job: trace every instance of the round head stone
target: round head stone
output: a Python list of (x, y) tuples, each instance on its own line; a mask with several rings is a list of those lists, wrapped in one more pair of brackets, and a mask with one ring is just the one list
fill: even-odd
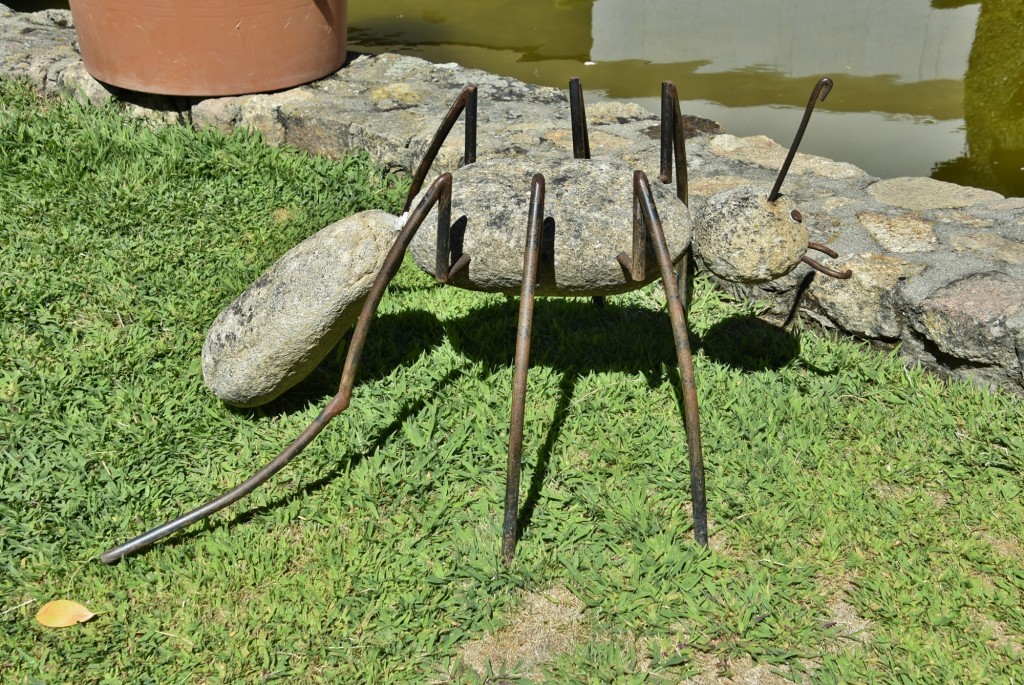
[(713, 273), (724, 280), (741, 283), (762, 283), (776, 279), (792, 271), (807, 252), (809, 236), (794, 203), (783, 196), (769, 203), (767, 189), (751, 185), (744, 185), (715, 194), (696, 211), (694, 219), (694, 246), (704, 265)]

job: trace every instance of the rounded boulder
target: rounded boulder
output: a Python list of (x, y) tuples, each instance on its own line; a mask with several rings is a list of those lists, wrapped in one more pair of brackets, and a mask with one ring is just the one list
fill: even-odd
[[(466, 165), (453, 173), (452, 208), (452, 264), (461, 253), (470, 255), (470, 264), (448, 281), (453, 285), (471, 290), (520, 294), (532, 177), (541, 172), (545, 178), (544, 227), (538, 271), (537, 295), (578, 296), (610, 295), (636, 289), (660, 276), (653, 249), (649, 246), (645, 281), (633, 281), (616, 259), (620, 253), (632, 255), (633, 187), (633, 168), (621, 161), (546, 157), (535, 158), (493, 159)], [(692, 229), (687, 207), (674, 194), (674, 185), (665, 186), (655, 178), (649, 183), (673, 262), (677, 261), (689, 246)], [(436, 207), (428, 215), (409, 248), (419, 267), (434, 276), (437, 226)]]
[(767, 201), (768, 190), (755, 185), (743, 185), (714, 194), (694, 214), (694, 237), (695, 249), (703, 264), (718, 277), (731, 282), (755, 284), (773, 280), (793, 271), (807, 251), (809, 236), (794, 202), (782, 196), (773, 202)]
[(209, 329), (202, 351), (202, 366), (205, 383), (218, 398), (237, 407), (253, 407), (272, 401), (307, 376), (318, 365), (354, 323), (400, 227), (397, 217), (374, 209), (351, 216), (327, 226), (286, 253), (232, 303), (219, 314)]

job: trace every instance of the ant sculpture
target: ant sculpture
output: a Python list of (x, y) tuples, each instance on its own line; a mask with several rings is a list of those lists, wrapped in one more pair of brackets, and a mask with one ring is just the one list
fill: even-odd
[[(639, 288), (660, 277), (664, 288), (679, 368), (689, 460), (694, 536), (698, 544), (708, 545), (704, 468), (697, 395), (687, 320), (688, 296), (692, 282), (695, 250), (709, 270), (725, 280), (751, 283), (771, 280), (792, 271), (801, 261), (829, 276), (842, 279), (853, 275), (825, 267), (806, 255), (809, 248), (837, 258), (833, 250), (808, 240), (801, 213), (779, 192), (817, 101), (825, 99), (833, 84), (825, 77), (815, 85), (796, 136), (772, 189), (767, 193), (755, 186), (743, 186), (712, 195), (690, 222), (685, 144), (677, 90), (672, 82), (663, 83), (661, 105), (661, 169), (653, 186), (644, 172), (615, 160), (591, 160), (585, 111), (579, 79), (569, 81), (573, 159), (556, 158), (476, 160), (477, 86), (464, 87), (447, 113), (415, 173), (405, 207), (404, 224), (375, 279), (359, 315), (348, 348), (338, 391), (312, 423), (275, 458), (240, 485), (190, 512), (105, 552), (100, 559), (110, 564), (237, 501), (269, 479), (299, 453), (349, 404), (365, 341), (383, 294), (409, 249), (418, 265), (442, 284), (520, 295), (501, 553), (506, 564), (512, 560), (516, 544), (525, 403), (534, 303), (536, 295), (591, 296), (599, 306), (605, 296)], [(465, 112), (464, 165), (454, 173), (443, 173), (423, 191), (424, 181), (449, 132)], [(632, 222), (632, 232), (622, 231), (617, 244), (595, 245), (594, 215), (623, 225)], [(529, 187), (530, 197), (523, 231), (510, 219), (521, 210), (512, 199)], [(522, 254), (522, 269), (509, 269), (498, 253)], [(427, 221), (438, 225), (434, 241), (416, 232)], [(508, 191), (502, 196), (472, 192), (475, 184)], [(595, 205), (602, 210), (585, 216), (579, 207)], [(675, 179), (674, 193), (667, 189)]]

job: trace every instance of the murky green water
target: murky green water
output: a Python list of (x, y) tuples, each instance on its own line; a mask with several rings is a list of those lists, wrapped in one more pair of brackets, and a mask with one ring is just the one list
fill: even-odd
[[(684, 112), (717, 120), (732, 134), (749, 135), (763, 133), (788, 146), (814, 83), (822, 75), (832, 76), (836, 85), (826, 102), (820, 103), (800, 150), (854, 163), (876, 176), (926, 175), (1024, 197), (1024, 0), (642, 0), (349, 0), (350, 48), (370, 52), (392, 51), (420, 56), (435, 62), (454, 62), (540, 84), (565, 87), (570, 76), (579, 76), (590, 97), (636, 101), (656, 112), (661, 80), (670, 79), (678, 84)], [(66, 5), (59, 0), (22, 0), (17, 8)]]
[(578, 75), (591, 96), (636, 101), (656, 112), (661, 80), (673, 79), (679, 88), (684, 112), (718, 120), (728, 131), (740, 135), (763, 133), (788, 146), (814, 83), (822, 75), (832, 76), (836, 85), (828, 99), (819, 105), (801, 150), (851, 162), (878, 176), (924, 175), (994, 189), (1007, 195), (1024, 195), (1024, 4), (1021, 0), (900, 0), (891, 3), (874, 0), (551, 0), (373, 0), (351, 0), (349, 38), (353, 48), (374, 52), (391, 50), (440, 62), (455, 62), (535, 83), (565, 87), (570, 76)]

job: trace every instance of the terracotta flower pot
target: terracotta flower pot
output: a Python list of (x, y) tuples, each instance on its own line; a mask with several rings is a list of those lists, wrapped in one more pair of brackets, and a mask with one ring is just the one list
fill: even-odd
[(320, 78), (340, 68), (345, 59), (347, 44), (347, 0), (69, 0), (84, 62), (87, 72), (100, 81), (128, 89), (159, 94), (199, 96), (232, 95), (287, 88)]

